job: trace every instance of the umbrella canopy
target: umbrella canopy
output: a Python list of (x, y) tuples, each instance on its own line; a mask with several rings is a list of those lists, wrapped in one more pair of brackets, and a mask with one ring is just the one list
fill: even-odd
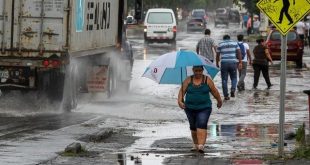
[(198, 66), (200, 65), (204, 67), (204, 74), (214, 78), (219, 71), (219, 70), (211, 61), (204, 57), (197, 54), (193, 51), (185, 50), (178, 51), (172, 52), (162, 55), (151, 63), (146, 69), (142, 76), (149, 78), (155, 81), (160, 84), (181, 84), (185, 80), (187, 76), (193, 75), (192, 68), (194, 66)]

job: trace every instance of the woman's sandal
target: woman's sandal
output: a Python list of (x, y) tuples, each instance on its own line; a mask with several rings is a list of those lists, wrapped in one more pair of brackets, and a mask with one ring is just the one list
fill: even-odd
[(204, 154), (205, 153), (204, 150), (204, 145), (198, 145), (197, 148), (198, 148), (198, 152)]

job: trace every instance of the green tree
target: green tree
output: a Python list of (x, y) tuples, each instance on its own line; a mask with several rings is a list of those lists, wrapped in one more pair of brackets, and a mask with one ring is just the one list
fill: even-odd
[[(210, 11), (220, 7), (225, 7), (229, 6), (231, 7), (234, 1), (239, 1), (237, 0), (191, 0), (143, 0), (143, 7), (145, 11), (150, 8), (160, 7), (167, 8), (171, 8), (175, 10), (177, 8), (181, 8), (189, 11), (195, 8), (199, 8), (206, 9)], [(128, 0), (128, 8), (130, 9), (134, 9), (134, 6), (135, 0)]]
[(251, 13), (259, 14), (260, 12), (259, 8), (257, 8), (256, 4), (260, 1), (258, 0), (233, 0), (233, 3), (237, 5), (241, 5), (240, 2), (243, 2), (244, 3), (243, 7), (246, 9), (247, 9), (248, 12)]

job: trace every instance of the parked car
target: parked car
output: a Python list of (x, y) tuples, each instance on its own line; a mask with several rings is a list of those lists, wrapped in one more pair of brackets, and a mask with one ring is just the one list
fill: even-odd
[(217, 27), (217, 25), (222, 24), (226, 25), (228, 28), (229, 24), (229, 14), (226, 8), (218, 8), (217, 10), (216, 8), (215, 23), (215, 27)]
[(199, 17), (192, 17), (187, 23), (187, 32), (198, 31), (204, 31), (206, 27), (205, 22), (205, 20), (203, 18)]
[[(287, 35), (287, 60), (296, 62), (296, 66), (300, 68), (302, 67), (302, 64), (303, 56), (304, 50), (303, 52), (304, 47), (303, 43), (296, 31), (297, 30), (290, 30)], [(277, 30), (275, 29), (271, 31), (267, 37), (266, 44), (267, 48), (268, 48), (272, 59), (275, 60), (281, 60), (281, 33)]]
[(177, 27), (175, 15), (172, 9), (158, 8), (148, 9), (144, 22), (144, 40), (146, 44), (154, 42), (163, 43), (163, 42), (170, 43), (174, 46), (176, 45), (176, 41)]
[(193, 9), (191, 15), (192, 18), (199, 18), (199, 17), (203, 19), (204, 19), (205, 24), (207, 24), (208, 18), (208, 16), (205, 10), (203, 9)]

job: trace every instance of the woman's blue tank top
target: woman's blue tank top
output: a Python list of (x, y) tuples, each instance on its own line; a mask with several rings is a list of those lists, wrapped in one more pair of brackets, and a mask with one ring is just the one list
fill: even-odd
[(210, 97), (210, 89), (205, 80), (205, 79), (200, 83), (202, 84), (198, 85), (193, 84), (193, 77), (191, 77), (191, 81), (188, 86), (187, 88), (187, 92), (185, 98), (185, 104), (186, 108), (196, 110), (201, 110), (210, 107), (212, 108), (212, 103)]

